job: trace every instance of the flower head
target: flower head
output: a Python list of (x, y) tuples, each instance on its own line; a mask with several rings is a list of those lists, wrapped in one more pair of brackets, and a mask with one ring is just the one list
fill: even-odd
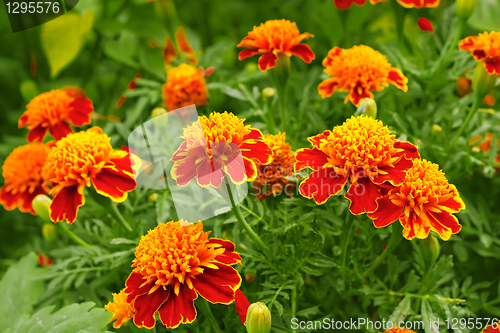
[(117, 203), (126, 200), (127, 193), (135, 189), (136, 185), (132, 171), (129, 153), (121, 150), (113, 150), (110, 143), (110, 138), (98, 127), (93, 127), (86, 131), (70, 134), (57, 142), (55, 147), (50, 151), (42, 171), (46, 184), (52, 184), (52, 188), (48, 193), (54, 197), (49, 209), (51, 218), (55, 223), (66, 219), (70, 224), (76, 219), (78, 208), (86, 202), (83, 193), (83, 188), (93, 185), (97, 193), (110, 198)]
[(285, 141), (286, 133), (280, 133), (276, 135), (268, 134), (264, 136), (264, 140), (272, 150), (273, 153), (272, 162), (266, 166), (256, 161), (256, 165), (258, 169), (258, 177), (253, 181), (253, 186), (258, 195), (259, 199), (263, 199), (272, 195), (274, 196), (279, 195), (284, 189), (287, 194), (295, 188), (295, 183), (285, 178), (293, 175), (293, 167), (295, 162), (295, 158), (291, 148), (290, 144)]
[(490, 325), (484, 328), (485, 329), (480, 332), (482, 333), (499, 333), (500, 331), (500, 325), (499, 327), (497, 323), (496, 326), (498, 327), (494, 328), (493, 329), (493, 325)]
[(112, 326), (115, 328), (119, 328), (125, 323), (132, 319), (135, 313), (134, 307), (127, 301), (127, 296), (129, 295), (125, 292), (125, 288), (118, 293), (112, 293), (113, 298), (113, 302), (110, 302), (103, 307), (114, 314), (110, 322), (115, 321)]
[(51, 266), (53, 263), (52, 259), (48, 256), (42, 253), (41, 252), (38, 256), (38, 262), (41, 267), (44, 267)]
[(349, 49), (343, 49), (336, 47), (330, 50), (328, 56), (322, 61), (325, 68), (324, 72), (328, 74), (331, 78), (325, 80), (318, 86), (319, 94), (324, 98), (329, 97), (336, 91), (349, 91), (344, 103), (350, 100), (353, 104), (357, 106), (362, 98), (374, 98), (372, 91), (381, 91), (390, 84), (394, 85), (405, 92), (408, 90), (407, 84), (408, 80), (399, 69), (393, 68), (384, 55), (363, 44)]
[[(333, 0), (334, 4), (337, 9), (347, 9), (351, 8), (352, 4), (355, 4), (359, 6), (365, 5), (367, 0)], [(384, 0), (370, 0), (371, 5), (372, 4), (375, 4)]]
[(427, 19), (423, 17), (422, 17), (418, 19), (417, 23), (420, 30), (424, 31), (428, 31), (432, 33), (434, 32), (434, 28), (431, 22)]
[(48, 193), (48, 188), (43, 184), (44, 180), (42, 176), (42, 168), (50, 151), (50, 146), (40, 143), (32, 143), (15, 148), (6, 159), (2, 167), (4, 180), (4, 185), (0, 191), (0, 203), (8, 210), (12, 210), (18, 207), (21, 212), (29, 212), (34, 215), (37, 215), (32, 206), (32, 201), (38, 195)]
[(308, 167), (314, 171), (301, 183), (299, 188), (300, 194), (308, 198), (313, 198), (318, 205), (327, 201), (330, 196), (335, 195), (343, 189), (349, 178), (350, 182), (345, 197), (351, 201), (350, 210), (353, 214), (361, 214), (365, 212), (374, 212), (377, 208), (377, 200), (381, 195), (379, 191), (379, 186), (386, 182), (396, 186), (401, 185), (405, 179), (406, 172), (412, 165), (411, 158), (420, 158), (416, 148), (410, 143), (396, 140), (387, 127), (380, 121), (369, 117), (360, 116), (348, 118), (343, 125), (334, 127), (332, 132), (328, 130), (316, 136), (308, 138), (312, 145), (312, 149), (306, 148), (297, 150), (295, 169), (299, 171)]
[(495, 32), (493, 31), (489, 33), (487, 32), (481, 33), (477, 36), (471, 36), (462, 40), (459, 45), (459, 49), (471, 53), (477, 61), (484, 61), (485, 67), (489, 74), (500, 74), (500, 32)]
[(448, 240), (452, 235), (457, 233), (462, 229), (457, 219), (453, 214), (465, 209), (465, 205), (454, 185), (449, 184), (443, 172), (439, 170), (439, 166), (426, 160), (414, 159), (412, 167), (408, 170), (404, 183), (397, 187), (388, 187), (384, 196), (378, 200), (378, 209), (374, 212), (368, 214), (377, 228), (386, 226), (399, 219), (404, 228), (403, 235), (408, 240), (415, 238), (423, 239), (427, 238), (431, 230), (437, 232), (443, 240)]
[(18, 124), (19, 128), (26, 127), (29, 129), (28, 138), (28, 142), (38, 141), (41, 142), (45, 136), (47, 131), (57, 140), (72, 132), (69, 123), (70, 122), (75, 126), (82, 126), (91, 122), (89, 116), (93, 111), (92, 101), (85, 97), (74, 97), (73, 90), (51, 90), (51, 91), (43, 93), (31, 100), (27, 107), (27, 109), (20, 118)]
[(254, 180), (257, 176), (257, 167), (254, 160), (266, 165), (270, 163), (272, 158), (272, 150), (265, 142), (261, 131), (243, 123), (245, 119), (240, 119), (233, 114), (228, 112), (220, 113), (213, 112), (209, 117), (203, 116), (196, 122), (184, 129), (183, 137), (185, 141), (179, 147), (172, 158), (174, 164), (171, 171), (172, 177), (180, 186), (187, 185), (195, 176), (200, 186), (212, 186), (216, 188), (222, 184), (222, 180), (227, 174), (233, 183), (238, 184)]
[(159, 225), (142, 237), (136, 251), (132, 266), (133, 270), (126, 282), (127, 302), (132, 303), (136, 312), (134, 319), (134, 324), (139, 327), (152, 328), (155, 324), (155, 316), (158, 311), (161, 322), (168, 328), (174, 328), (183, 323), (189, 323), (194, 321), (197, 313), (193, 302), (199, 295), (212, 303), (230, 304), (234, 301), (235, 293), (241, 283), (241, 277), (231, 265), (241, 263), (241, 258), (234, 250), (234, 243), (216, 238), (208, 239), (209, 232), (203, 232), (203, 223), (191, 224), (182, 220), (178, 222), (170, 222)]
[[(198, 69), (192, 65), (182, 64), (172, 69), (167, 73), (167, 83), (163, 85), (163, 97), (164, 101), (163, 105), (170, 111), (190, 105), (194, 104), (199, 107), (205, 105), (208, 101), (208, 91), (205, 80)], [(189, 115), (187, 114), (182, 117), (189, 119)]]
[(423, 8), (421, 7), (430, 8), (436, 7), (440, 4), (440, 0), (397, 0), (399, 4), (407, 8)]
[(259, 26), (254, 26), (253, 30), (236, 46), (248, 48), (239, 53), (238, 57), (240, 61), (248, 57), (258, 54), (262, 54), (259, 59), (258, 64), (261, 71), (265, 71), (276, 66), (280, 53), (289, 56), (295, 55), (299, 57), (307, 63), (310, 63), (316, 57), (312, 50), (305, 44), (300, 44), (303, 40), (314, 36), (309, 33), (300, 33), (295, 22), (291, 22), (282, 18), (281, 20), (269, 20)]
[(415, 333), (415, 332), (409, 329), (404, 328), (400, 328), (396, 326), (396, 327), (391, 329), (387, 329), (383, 332), (386, 333)]

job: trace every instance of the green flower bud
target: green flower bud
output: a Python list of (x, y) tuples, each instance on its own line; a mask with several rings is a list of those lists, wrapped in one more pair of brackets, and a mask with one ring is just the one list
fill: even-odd
[(158, 194), (156, 193), (151, 194), (148, 198), (149, 202), (155, 202), (157, 200), (158, 196)]
[(57, 237), (57, 232), (54, 223), (48, 223), (43, 225), (42, 230), (43, 237), (49, 242), (51, 242), (55, 241)]
[(458, 17), (463, 20), (467, 20), (472, 14), (475, 8), (477, 1), (478, 0), (457, 0), (456, 3), (456, 12)]
[(152, 118), (154, 118), (167, 113), (167, 110), (165, 108), (161, 107), (159, 107), (155, 108), (152, 112)]
[(275, 96), (276, 92), (276, 90), (275, 89), (271, 87), (266, 87), (262, 92), (262, 93), (264, 100), (273, 98)]
[(249, 73), (253, 73), (257, 71), (258, 70), (258, 66), (254, 63), (253, 62), (249, 62), (245, 67), (246, 67), (246, 69)]
[(367, 98), (365, 98), (360, 101), (360, 103), (356, 112), (358, 114), (363, 114), (372, 118), (376, 119), (377, 115), (377, 107), (376, 103), (373, 99)]
[(440, 245), (438, 239), (431, 234), (429, 234), (429, 235), (426, 239), (422, 240), (420, 244), (421, 244), (422, 255), (427, 266), (429, 267), (438, 259), (440, 252)]
[(476, 96), (481, 103), (486, 96), (494, 89), (497, 78), (497, 74), (489, 74), (485, 67), (484, 62), (479, 62), (476, 67), (474, 74), (473, 82), (472, 84), (473, 88), (473, 92)]
[(246, 324), (246, 328), (248, 333), (269, 333), (271, 328), (271, 314), (269, 310), (265, 304), (260, 302), (257, 302), (250, 305), (247, 311)]
[(52, 223), (49, 213), (49, 206), (51, 205), (52, 201), (48, 196), (41, 194), (35, 197), (32, 202), (32, 206), (34, 210), (40, 218), (42, 218), (45, 222), (50, 223)]
[(437, 134), (442, 132), (442, 127), (436, 124), (434, 124), (431, 129), (432, 134)]

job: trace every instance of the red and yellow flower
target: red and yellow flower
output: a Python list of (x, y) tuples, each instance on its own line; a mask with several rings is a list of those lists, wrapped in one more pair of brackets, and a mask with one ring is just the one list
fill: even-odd
[[(337, 9), (342, 9), (340, 10), (352, 8), (350, 7), (354, 4), (355, 4), (359, 6), (362, 6), (366, 4), (367, 0), (333, 0), (334, 4)], [(372, 4), (375, 4), (384, 0), (370, 0), (371, 5)]]
[(286, 142), (286, 133), (280, 133), (276, 135), (268, 134), (264, 136), (264, 140), (271, 149), (273, 153), (272, 162), (266, 166), (256, 161), (256, 165), (258, 169), (258, 174), (252, 185), (261, 200), (272, 195), (274, 196), (278, 195), (284, 190), (289, 195), (295, 187), (295, 182), (292, 181), (285, 178), (286, 177), (292, 176), (295, 160), (290, 144)]
[(193, 225), (182, 220), (178, 222), (170, 222), (159, 225), (142, 237), (136, 250), (133, 262), (133, 271), (127, 279), (125, 292), (129, 294), (126, 300), (135, 308), (134, 324), (139, 327), (153, 328), (156, 321), (155, 317), (157, 312), (162, 323), (168, 328), (175, 328), (182, 324), (190, 323), (195, 320), (197, 313), (193, 302), (199, 295), (211, 303), (231, 304), (235, 298), (235, 292), (240, 287), (242, 279), (236, 270), (230, 266), (241, 263), (241, 257), (234, 251), (235, 247), (232, 242), (215, 238), (208, 239), (209, 232), (203, 232), (203, 225), (201, 221)]
[(27, 109), (19, 119), (18, 124), (18, 128), (27, 127), (29, 131), (27, 138), (28, 142), (37, 141), (41, 143), (48, 130), (57, 141), (68, 134), (73, 132), (70, 126), (70, 122), (75, 126), (82, 126), (91, 122), (89, 115), (93, 112), (93, 108), (92, 101), (85, 97), (74, 97), (71, 90), (52, 90), (48, 92), (45, 92), (34, 98), (30, 102), (27, 106)]
[(403, 184), (396, 187), (388, 186), (384, 191), (384, 196), (378, 199), (378, 207), (376, 211), (368, 214), (377, 228), (384, 227), (399, 219), (404, 228), (403, 235), (408, 240), (415, 238), (423, 239), (427, 238), (431, 230), (437, 232), (443, 240), (448, 240), (452, 234), (458, 233), (461, 229), (461, 225), (453, 214), (465, 209), (465, 205), (454, 185), (449, 184), (443, 172), (439, 170), (439, 166), (426, 160), (414, 159), (413, 165), (408, 171)]
[(89, 187), (93, 185), (97, 193), (110, 198), (115, 202), (123, 202), (127, 197), (127, 193), (135, 189), (136, 185), (133, 174), (129, 153), (121, 150), (113, 150), (110, 143), (110, 138), (98, 127), (94, 127), (87, 130), (69, 135), (58, 141), (47, 157), (42, 173), (46, 185), (51, 184), (52, 188), (48, 193), (54, 197), (49, 210), (52, 221), (57, 222), (65, 220), (69, 223), (73, 223), (77, 216), (78, 208), (85, 203), (83, 191), (85, 186)]
[(253, 30), (249, 32), (237, 46), (238, 47), (245, 47), (246, 49), (240, 52), (238, 57), (240, 61), (246, 58), (258, 54), (262, 54), (259, 59), (258, 63), (259, 69), (263, 72), (275, 66), (281, 54), (288, 56), (294, 55), (299, 57), (307, 63), (311, 63), (315, 56), (314, 52), (310, 49), (308, 45), (300, 43), (304, 40), (314, 36), (309, 33), (300, 33), (295, 22), (291, 22), (282, 18), (281, 20), (269, 20), (259, 26), (254, 26)]
[[(485, 138), (484, 140), (480, 141), (478, 146), (476, 146), (472, 147), (472, 150), (477, 152), (481, 151), (485, 153), (489, 153), (492, 147), (493, 135), (492, 133), (486, 133)], [(500, 139), (498, 139), (497, 142), (498, 151), (497, 156), (493, 159), (494, 161), (495, 162), (500, 164)], [(473, 145), (477, 142), (482, 139), (482, 135), (477, 135), (477, 136), (470, 140), (469, 141), (469, 145)], [(496, 169), (500, 169), (500, 167)]]
[(495, 324), (496, 328), (493, 328), (493, 325), (490, 325), (484, 328), (481, 332), (482, 333), (500, 333), (500, 327), (497, 323), (496, 326)]
[(41, 267), (44, 267), (51, 266), (53, 263), (52, 259), (48, 256), (42, 253), (41, 252), (38, 256), (38, 262)]
[(40, 143), (32, 143), (15, 148), (5, 160), (2, 167), (4, 180), (4, 185), (0, 191), (0, 202), (6, 210), (12, 210), (18, 207), (21, 212), (28, 212), (36, 216), (36, 212), (33, 210), (32, 203), (33, 199), (38, 195), (47, 193), (49, 190), (47, 186), (43, 184), (42, 169), (46, 159), (51, 149), (48, 145)]
[(115, 321), (112, 326), (117, 329), (121, 327), (125, 323), (132, 319), (136, 312), (132, 304), (126, 301), (129, 294), (125, 293), (125, 288), (118, 293), (112, 293), (113, 298), (113, 302), (110, 302), (104, 306), (105, 309), (113, 313), (113, 318), (109, 321), (111, 322)]
[(369, 47), (364, 45), (360, 45), (347, 49), (343, 49), (336, 47), (330, 50), (327, 57), (323, 60), (324, 72), (328, 74), (331, 78), (324, 80), (318, 87), (319, 94), (324, 98), (331, 96), (336, 91), (349, 91), (344, 103), (350, 100), (354, 105), (358, 106), (361, 99), (374, 97), (372, 91), (381, 91), (390, 84), (394, 85), (405, 92), (408, 90), (407, 84), (408, 80), (399, 69), (392, 67), (385, 56)]
[(404, 182), (407, 170), (412, 166), (411, 158), (420, 158), (415, 146), (408, 142), (395, 140), (395, 135), (391, 135), (389, 129), (380, 121), (369, 117), (359, 116), (348, 119), (343, 125), (334, 127), (332, 131), (328, 130), (316, 136), (308, 138), (312, 145), (312, 149), (306, 148), (297, 150), (295, 169), (299, 171), (308, 167), (314, 170), (306, 179), (302, 181), (299, 188), (300, 194), (307, 198), (313, 198), (317, 204), (324, 204), (329, 197), (337, 194), (345, 187), (348, 180), (351, 179), (345, 197), (350, 200), (350, 211), (356, 215), (366, 212), (374, 212), (377, 208), (377, 199), (382, 196), (379, 190), (380, 185), (387, 183), (398, 186)]
[(395, 327), (391, 329), (387, 329), (383, 332), (386, 333), (417, 333), (409, 329), (404, 328), (400, 328), (396, 326), (397, 327)]
[(243, 123), (245, 119), (240, 119), (233, 114), (227, 112), (221, 113), (212, 112), (209, 117), (203, 116), (196, 122), (184, 129), (183, 137), (184, 141), (171, 158), (174, 163), (171, 172), (172, 178), (181, 186), (187, 185), (192, 179), (197, 178), (197, 183), (202, 187), (211, 186), (218, 188), (222, 183), (222, 179), (227, 175), (234, 184), (241, 184), (247, 181), (252, 181), (258, 176), (256, 161), (264, 165), (271, 163), (273, 153), (271, 149), (266, 143), (261, 131)]
[(440, 4), (440, 0), (397, 0), (399, 4), (407, 8), (423, 8), (421, 7), (430, 8), (436, 7)]
[(417, 23), (420, 30), (424, 31), (428, 31), (432, 33), (434, 32), (434, 28), (431, 22), (427, 19), (423, 17), (422, 17), (418, 19)]
[(459, 45), (459, 49), (471, 53), (477, 61), (484, 61), (485, 67), (489, 74), (500, 74), (500, 32), (495, 32), (493, 31), (489, 33), (487, 32), (481, 33), (477, 36), (471, 36), (462, 40)]

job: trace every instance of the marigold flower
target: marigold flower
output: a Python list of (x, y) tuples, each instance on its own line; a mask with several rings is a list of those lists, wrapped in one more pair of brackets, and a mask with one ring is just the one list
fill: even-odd
[(57, 141), (69, 133), (73, 133), (69, 123), (70, 122), (75, 126), (82, 126), (91, 122), (89, 115), (93, 112), (93, 108), (92, 101), (85, 97), (73, 97), (69, 91), (63, 90), (52, 90), (43, 93), (32, 99), (27, 106), (27, 109), (19, 119), (18, 124), (18, 128), (27, 127), (29, 131), (27, 138), (28, 142), (39, 141), (41, 143), (48, 130)]
[(176, 328), (182, 323), (190, 323), (194, 321), (197, 313), (193, 302), (199, 295), (212, 303), (231, 304), (234, 300), (236, 291), (241, 284), (241, 277), (231, 265), (241, 264), (241, 257), (234, 251), (235, 247), (232, 242), (215, 238), (208, 239), (209, 232), (203, 232), (203, 225), (201, 221), (196, 224), (192, 224), (182, 220), (178, 222), (171, 221), (164, 224), (160, 224), (142, 237), (136, 250), (133, 262), (133, 271), (127, 279), (125, 292), (129, 293), (127, 302), (132, 303), (136, 312), (134, 319), (134, 324), (139, 327), (152, 328), (155, 324), (155, 316), (158, 311), (161, 322), (168, 328)]
[(405, 92), (408, 90), (407, 84), (408, 80), (399, 69), (391, 67), (385, 56), (365, 45), (360, 45), (347, 49), (343, 49), (336, 47), (330, 50), (328, 56), (323, 60), (324, 72), (328, 74), (331, 78), (325, 80), (318, 86), (319, 94), (324, 98), (331, 96), (336, 91), (349, 91), (349, 92), (344, 102), (351, 101), (354, 105), (358, 106), (361, 99), (374, 97), (372, 91), (381, 91), (390, 84), (394, 85)]
[(395, 327), (391, 329), (387, 329), (383, 332), (386, 333), (417, 333), (409, 329), (404, 328), (400, 328), (396, 326), (397, 327)]
[(194, 50), (190, 44), (184, 27), (183, 26), (179, 26), (176, 31), (175, 34), (176, 43), (181, 53), (185, 54), (191, 57), (195, 57), (196, 54)]
[(132, 319), (136, 311), (131, 303), (127, 302), (127, 298), (128, 294), (125, 292), (125, 288), (118, 293), (112, 293), (113, 298), (113, 302), (110, 302), (103, 307), (114, 314), (110, 322), (116, 321), (113, 323), (113, 327), (117, 329), (121, 327), (125, 323)]
[[(190, 105), (194, 104), (199, 107), (205, 105), (208, 101), (208, 91), (205, 80), (198, 69), (192, 65), (182, 64), (172, 69), (167, 73), (167, 83), (163, 85), (163, 97), (164, 101), (163, 105), (170, 111)], [(186, 114), (181, 117), (188, 119), (190, 115)]]
[(414, 238), (425, 239), (429, 234), (430, 230), (437, 232), (443, 240), (448, 240), (452, 234), (458, 233), (462, 228), (454, 214), (465, 208), (465, 205), (454, 185), (449, 184), (443, 172), (439, 170), (438, 165), (425, 160), (414, 159), (412, 167), (408, 170), (404, 183), (398, 187), (388, 187), (384, 196), (378, 200), (378, 208), (375, 212), (367, 214), (377, 228), (384, 227), (399, 219), (404, 228), (403, 235), (408, 241)]
[(295, 188), (295, 182), (289, 180), (284, 177), (292, 176), (295, 159), (290, 144), (285, 141), (286, 133), (280, 133), (276, 135), (268, 134), (264, 136), (264, 140), (272, 150), (273, 154), (272, 160), (270, 164), (266, 165), (256, 162), (256, 165), (258, 169), (258, 174), (253, 183), (253, 187), (258, 196), (261, 200), (272, 195), (274, 196), (278, 195), (284, 190), (290, 196), (291, 196), (290, 192)]
[[(257, 176), (257, 168), (254, 159), (265, 166), (271, 162), (273, 153), (270, 147), (265, 142), (261, 131), (243, 123), (245, 119), (240, 119), (233, 114), (226, 111), (222, 113), (212, 112), (208, 118), (204, 115), (196, 122), (184, 129), (184, 141), (171, 158), (174, 163), (171, 171), (172, 177), (180, 186), (186, 185), (196, 177), (199, 186), (212, 186), (216, 188), (222, 184), (222, 180), (227, 174), (235, 184), (241, 184), (247, 181), (253, 181)], [(236, 158), (241, 154), (244, 166), (237, 163), (241, 162)]]
[(45, 180), (45, 184), (52, 184), (52, 188), (48, 193), (54, 197), (49, 210), (52, 221), (57, 222), (65, 220), (69, 223), (73, 223), (77, 216), (78, 208), (85, 203), (83, 188), (93, 186), (97, 193), (110, 198), (115, 202), (123, 202), (127, 197), (127, 193), (135, 189), (136, 185), (132, 171), (129, 153), (121, 150), (113, 150), (110, 143), (110, 137), (103, 133), (101, 128), (93, 127), (86, 131), (70, 134), (57, 142), (49, 154), (42, 171), (42, 175)]
[[(491, 149), (492, 145), (493, 135), (492, 133), (486, 133), (485, 138), (484, 140), (480, 142), (476, 149), (479, 149), (476, 151), (481, 151), (485, 153), (489, 153)], [(498, 154), (494, 159), (495, 162), (500, 163), (500, 139), (497, 140)], [(483, 137), (480, 135), (478, 135), (469, 141), (469, 145), (472, 145), (481, 139)]]
[(40, 143), (32, 143), (15, 148), (5, 160), (2, 167), (4, 180), (4, 185), (0, 191), (0, 202), (6, 210), (12, 210), (18, 207), (21, 212), (29, 212), (34, 215), (37, 215), (32, 206), (32, 202), (35, 197), (40, 194), (44, 194), (48, 192), (48, 188), (43, 184), (44, 180), (42, 176), (42, 168), (50, 151), (50, 146)]
[(439, 5), (440, 1), (441, 0), (397, 0), (399, 4), (407, 8), (420, 8), (424, 7), (429, 8), (437, 7)]
[(295, 169), (299, 171), (308, 167), (314, 171), (306, 179), (302, 181), (299, 188), (300, 194), (307, 198), (313, 198), (317, 204), (322, 204), (327, 201), (329, 197), (341, 192), (350, 177), (350, 182), (345, 197), (350, 200), (350, 211), (356, 215), (366, 212), (374, 212), (377, 208), (376, 200), (380, 197), (379, 186), (387, 182), (396, 186), (401, 185), (405, 179), (406, 171), (413, 165), (410, 159), (419, 157), (416, 147), (410, 143), (396, 140), (395, 135), (391, 135), (389, 129), (380, 121), (369, 117), (360, 116), (348, 118), (343, 125), (334, 127), (332, 131), (328, 130), (316, 136), (308, 138), (312, 145), (312, 149), (306, 148), (297, 150)]
[(41, 252), (38, 256), (38, 262), (41, 267), (44, 267), (51, 266), (53, 263), (52, 259), (48, 256), (42, 253)]
[(248, 48), (240, 52), (238, 57), (239, 61), (257, 54), (262, 54), (259, 59), (258, 63), (259, 69), (263, 72), (275, 66), (280, 54), (288, 56), (294, 55), (299, 57), (308, 64), (316, 57), (312, 50), (305, 44), (300, 44), (303, 40), (315, 36), (309, 33), (300, 33), (295, 22), (291, 22), (288, 20), (283, 19), (281, 20), (269, 20), (259, 26), (254, 26), (253, 30), (249, 32), (237, 46), (238, 47), (245, 47)]
[(462, 40), (459, 45), (459, 49), (471, 53), (477, 61), (484, 61), (485, 67), (489, 74), (500, 74), (500, 32), (495, 32), (493, 31), (489, 33), (487, 32), (481, 33), (477, 36), (471, 36)]
[(427, 19), (423, 17), (422, 17), (418, 19), (417, 23), (421, 31), (428, 31), (432, 33), (434, 32), (434, 28), (431, 22)]
[(482, 333), (498, 333), (500, 332), (500, 328), (498, 324), (494, 325), (498, 327), (494, 328), (493, 329), (493, 325), (490, 325), (484, 328), (481, 332)]
[[(342, 10), (351, 8), (352, 4), (357, 4), (355, 5), (361, 6), (365, 5), (367, 0), (333, 0), (334, 4), (337, 9), (341, 9)], [(384, 0), (370, 0), (371, 5), (372, 4), (375, 4)]]

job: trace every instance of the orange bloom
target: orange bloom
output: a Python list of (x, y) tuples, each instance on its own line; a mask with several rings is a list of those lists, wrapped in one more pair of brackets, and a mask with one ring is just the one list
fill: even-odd
[(431, 22), (427, 19), (423, 17), (422, 17), (418, 19), (417, 23), (421, 31), (428, 31), (432, 33), (434, 32), (434, 28)]
[(180, 52), (187, 55), (191, 57), (195, 57), (196, 55), (195, 51), (194, 50), (190, 44), (184, 27), (183, 26), (179, 26), (176, 31), (175, 34), (176, 43), (178, 47)]
[(454, 185), (449, 184), (443, 172), (439, 170), (438, 165), (425, 160), (414, 159), (412, 168), (408, 170), (404, 183), (398, 187), (388, 186), (384, 192), (384, 196), (378, 200), (378, 208), (375, 212), (367, 214), (377, 228), (384, 227), (399, 219), (404, 228), (403, 235), (408, 240), (415, 238), (424, 239), (428, 237), (430, 230), (437, 232), (443, 240), (448, 240), (452, 234), (458, 233), (462, 228), (453, 214), (465, 209), (465, 205)]
[(203, 232), (203, 225), (201, 221), (193, 225), (182, 220), (178, 222), (172, 221), (159, 225), (142, 237), (136, 251), (132, 267), (135, 267), (126, 282), (127, 302), (133, 304), (136, 313), (134, 317), (134, 324), (139, 327), (152, 328), (155, 324), (155, 316), (158, 311), (161, 322), (168, 328), (176, 328), (182, 323), (190, 323), (194, 321), (197, 314), (193, 301), (200, 296), (212, 303), (231, 304), (235, 298), (235, 291), (240, 287), (242, 279), (238, 273), (231, 265), (241, 264), (241, 257), (234, 251), (235, 247), (232, 242), (215, 238), (208, 239), (209, 232)]
[(198, 69), (192, 65), (182, 64), (170, 70), (167, 75), (167, 83), (163, 85), (163, 97), (164, 101), (163, 105), (170, 111), (190, 105), (195, 104), (197, 107), (205, 105), (208, 101), (208, 91), (205, 80)]
[(18, 128), (27, 127), (29, 131), (27, 138), (28, 142), (39, 141), (41, 143), (48, 130), (57, 141), (68, 134), (73, 132), (69, 123), (70, 122), (75, 126), (82, 126), (91, 122), (89, 116), (93, 111), (92, 101), (85, 97), (76, 97), (72, 96), (72, 90), (51, 90), (51, 91), (43, 93), (31, 100), (27, 107), (27, 109), (20, 118), (18, 124)]
[(265, 71), (276, 66), (280, 53), (289, 56), (295, 55), (299, 57), (307, 63), (310, 63), (316, 57), (312, 50), (305, 44), (300, 44), (303, 40), (315, 36), (309, 33), (300, 33), (295, 22), (291, 22), (288, 20), (283, 19), (281, 20), (269, 20), (259, 26), (254, 26), (253, 30), (249, 32), (237, 46), (238, 47), (245, 47), (248, 48), (240, 52), (238, 58), (240, 61), (248, 57), (258, 54), (262, 54), (259, 59), (258, 64), (261, 71)]
[[(353, 3), (359, 6), (364, 6), (367, 0), (334, 0), (334, 4), (337, 9), (350, 9)], [(372, 4), (375, 4), (384, 0), (370, 0), (371, 5)]]
[[(489, 153), (491, 149), (492, 145), (493, 135), (492, 133), (487, 133), (485, 136), (485, 140), (481, 141), (478, 146), (479, 147), (475, 147), (472, 149), (476, 148), (478, 152), (479, 150), (484, 152), (485, 153)], [(495, 162), (500, 163), (500, 139), (498, 139), (497, 143), (498, 151), (498, 155), (494, 159)], [(481, 139), (483, 137), (480, 135), (478, 135), (469, 141), (469, 145), (472, 145)]]
[(34, 215), (36, 214), (32, 207), (32, 202), (35, 197), (40, 194), (44, 194), (48, 192), (48, 188), (43, 185), (42, 168), (50, 150), (50, 146), (40, 143), (32, 143), (15, 148), (5, 160), (2, 167), (4, 180), (4, 185), (0, 191), (0, 202), (6, 210), (12, 210), (18, 207), (21, 212), (29, 212)]
[(359, 116), (348, 119), (343, 125), (334, 127), (332, 132), (328, 130), (316, 136), (308, 138), (312, 145), (312, 149), (305, 148), (297, 150), (295, 169), (299, 171), (308, 167), (314, 171), (301, 183), (299, 188), (300, 194), (307, 198), (313, 198), (317, 204), (324, 204), (329, 197), (341, 192), (350, 177), (350, 182), (345, 197), (350, 200), (350, 211), (356, 215), (366, 212), (374, 212), (377, 208), (377, 199), (382, 196), (378, 187), (386, 182), (396, 186), (401, 185), (405, 179), (406, 172), (412, 165), (411, 158), (420, 158), (416, 147), (410, 143), (396, 140), (387, 127), (380, 121), (369, 117)]
[(459, 97), (462, 97), (469, 94), (472, 90), (472, 80), (468, 78), (464, 77), (461, 77), (457, 79), (457, 81), (456, 92)]
[(284, 177), (292, 176), (295, 159), (293, 152), (292, 153), (290, 144), (285, 141), (286, 133), (276, 135), (268, 134), (264, 136), (264, 140), (272, 150), (273, 154), (272, 160), (270, 164), (266, 165), (256, 162), (256, 165), (258, 169), (258, 175), (253, 183), (253, 187), (258, 196), (261, 200), (272, 195), (274, 196), (279, 195), (284, 189), (286, 194), (291, 196), (291, 192), (295, 187), (295, 182), (289, 180)]
[(52, 259), (48, 256), (44, 254), (40, 253), (38, 256), (38, 262), (41, 267), (51, 266), (53, 263)]
[(481, 33), (477, 36), (471, 36), (462, 40), (459, 45), (459, 49), (471, 53), (477, 61), (484, 61), (484, 64), (489, 74), (500, 74), (500, 32), (495, 32), (493, 31), (489, 33), (487, 32)]
[(485, 327), (483, 331), (480, 332), (483, 333), (500, 333), (500, 328), (498, 324), (495, 324), (496, 328), (493, 328), (493, 325), (488, 325), (490, 326)]
[(386, 333), (415, 333), (415, 332), (409, 329), (404, 328), (400, 328), (396, 326), (396, 327), (391, 329), (387, 329), (383, 332)]
[(343, 49), (336, 47), (330, 50), (328, 56), (323, 60), (324, 72), (328, 74), (331, 78), (325, 80), (318, 86), (319, 94), (324, 98), (329, 97), (336, 91), (349, 91), (344, 103), (350, 100), (354, 105), (358, 106), (361, 99), (374, 97), (372, 91), (381, 91), (390, 84), (394, 85), (405, 92), (408, 90), (407, 84), (408, 80), (399, 69), (392, 68), (385, 56), (365, 45), (360, 45), (347, 49)]
[(77, 216), (78, 208), (85, 203), (83, 191), (85, 186), (90, 187), (92, 183), (97, 193), (110, 198), (115, 202), (123, 202), (127, 197), (127, 193), (135, 189), (136, 185), (132, 171), (129, 153), (112, 149), (109, 138), (99, 127), (93, 127), (86, 131), (70, 134), (57, 142), (55, 147), (50, 151), (42, 171), (42, 175), (45, 180), (45, 184), (53, 184), (49, 194), (53, 196), (53, 200), (49, 210), (52, 221), (59, 222), (66, 219), (68, 223), (73, 223)]
[(132, 319), (135, 313), (135, 309), (131, 304), (127, 302), (127, 298), (128, 294), (126, 293), (124, 288), (118, 294), (112, 293), (113, 298), (113, 302), (110, 302), (103, 307), (114, 314), (110, 322), (117, 320), (113, 323), (113, 327), (117, 329), (121, 327), (125, 323)]
[(439, 6), (440, 0), (397, 0), (399, 4), (407, 8), (421, 8), (423, 7), (430, 8)]
[[(208, 118), (204, 115), (196, 122), (184, 129), (183, 137), (185, 140), (177, 150), (172, 158), (174, 164), (171, 171), (172, 177), (180, 186), (186, 185), (196, 177), (199, 186), (212, 186), (216, 188), (222, 184), (222, 180), (227, 174), (235, 184), (241, 184), (247, 181), (253, 181), (257, 176), (257, 167), (254, 160), (266, 165), (271, 162), (273, 153), (270, 147), (265, 142), (261, 131), (243, 123), (245, 119), (240, 119), (227, 111), (223, 113), (212, 112)], [(244, 163), (240, 164), (241, 160), (236, 157), (241, 155)]]

